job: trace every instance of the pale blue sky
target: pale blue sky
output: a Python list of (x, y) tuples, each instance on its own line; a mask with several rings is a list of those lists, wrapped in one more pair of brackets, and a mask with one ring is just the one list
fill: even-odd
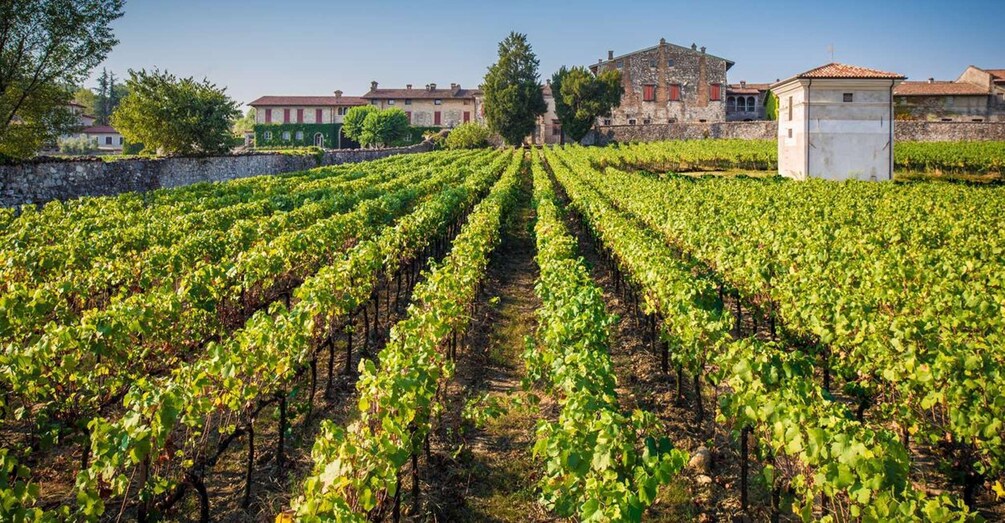
[(728, 74), (729, 81), (765, 82), (785, 77), (830, 61), (828, 46), (833, 45), (835, 61), (895, 71), (917, 80), (929, 78), (954, 79), (968, 64), (1005, 69), (1005, 32), (1001, 29), (1005, 11), (1004, 0), (940, 1), (892, 1), (874, 0), (754, 2), (586, 1), (575, 2), (511, 0), (503, 2), (425, 0), (412, 2), (379, 0), (353, 2), (310, 0), (127, 0), (124, 17), (113, 25), (120, 42), (103, 65), (125, 78), (127, 69), (159, 67), (180, 76), (209, 77), (243, 105), (262, 95), (326, 95), (339, 88), (349, 95), (363, 95), (372, 79), (388, 87), (425, 84), (477, 86), (496, 55), (497, 43), (512, 30), (526, 33), (540, 60), (542, 77), (548, 76), (561, 65), (589, 65), (613, 49), (617, 55), (653, 45), (662, 37), (675, 44), (707, 46), (708, 52), (737, 62)]

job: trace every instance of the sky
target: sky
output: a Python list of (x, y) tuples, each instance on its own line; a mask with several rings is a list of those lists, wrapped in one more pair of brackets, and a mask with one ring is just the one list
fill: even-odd
[(477, 87), (497, 55), (498, 44), (511, 30), (526, 34), (539, 60), (542, 81), (563, 65), (590, 65), (612, 50), (618, 55), (656, 45), (661, 37), (674, 44), (706, 46), (707, 52), (736, 62), (727, 74), (729, 82), (770, 82), (833, 61), (852, 64), (902, 73), (914, 80), (955, 78), (970, 64), (988, 68), (1005, 68), (1005, 31), (1000, 30), (1005, 11), (1005, 0), (914, 1), (868, 0), (767, 2), (722, 0), (716, 2), (507, 0), (423, 1), (363, 0), (353, 2), (310, 0), (126, 0), (125, 15), (112, 25), (120, 42), (94, 73), (88, 87), (104, 66), (123, 79), (130, 69), (160, 68), (182, 77), (206, 78), (222, 87), (242, 105), (264, 95), (329, 95), (338, 88), (348, 95), (364, 95), (373, 79), (385, 87), (459, 84), (463, 87)]

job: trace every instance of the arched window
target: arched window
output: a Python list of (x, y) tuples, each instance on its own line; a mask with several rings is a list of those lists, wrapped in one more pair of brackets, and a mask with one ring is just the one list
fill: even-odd
[(736, 110), (736, 100), (734, 97), (730, 96), (728, 97), (727, 98), (727, 103), (726, 110), (728, 111), (732, 111)]
[(751, 112), (755, 111), (755, 97), (751, 96), (750, 96), (748, 97), (747, 98), (747, 112)]

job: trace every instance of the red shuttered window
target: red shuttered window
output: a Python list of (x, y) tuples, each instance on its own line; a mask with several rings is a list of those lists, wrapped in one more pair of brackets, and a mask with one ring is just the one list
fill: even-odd
[(266, 109), (265, 112), (265, 123), (272, 123), (272, 110), (270, 109)]
[(721, 101), (721, 84), (710, 84), (710, 101)]
[(681, 101), (681, 86), (678, 84), (671, 84), (670, 87), (670, 101)]
[(297, 109), (297, 123), (303, 123), (304, 110), (302, 109)]
[(406, 111), (406, 116), (409, 123), (410, 125), (412, 122), (412, 112), (410, 111)]
[(643, 101), (651, 102), (656, 100), (655, 91), (655, 85), (649, 84), (643, 86)]
[(441, 112), (439, 111), (435, 111), (434, 114), (434, 125), (438, 126), (441, 125)]
[(466, 123), (470, 122), (471, 115), (470, 111), (464, 111), (463, 116), (463, 122)]
[(289, 122), (290, 124), (290, 109), (284, 109), (284, 123), (288, 124)]

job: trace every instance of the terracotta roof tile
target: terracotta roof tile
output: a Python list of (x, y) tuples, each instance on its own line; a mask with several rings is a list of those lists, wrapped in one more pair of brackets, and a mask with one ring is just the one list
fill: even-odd
[(796, 78), (817, 78), (838, 79), (842, 78), (855, 79), (902, 79), (906, 77), (900, 74), (857, 66), (837, 63), (831, 63), (810, 70), (797, 75)]
[(745, 85), (737, 84), (727, 84), (727, 94), (733, 94), (754, 95), (759, 94), (764, 91), (768, 91), (770, 88), (770, 84), (766, 83), (746, 83)]
[(253, 107), (258, 106), (347, 106), (364, 105), (369, 103), (361, 97), (347, 96), (336, 97), (334, 96), (264, 96), (248, 104)]
[(481, 91), (476, 89), (434, 89), (432, 90), (424, 88), (402, 89), (379, 89), (371, 90), (361, 97), (366, 100), (379, 99), (470, 99), (475, 97), (481, 95)]
[(937, 82), (920, 81), (915, 82), (903, 82), (894, 88), (894, 96), (962, 96), (973, 95), (984, 96), (988, 95), (988, 90), (974, 84), (963, 82), (935, 81)]
[(87, 134), (119, 134), (113, 127), (109, 126), (98, 125), (85, 128), (82, 131), (82, 133)]
[(1005, 81), (1005, 69), (988, 69), (987, 72), (992, 75), (995, 81)]

